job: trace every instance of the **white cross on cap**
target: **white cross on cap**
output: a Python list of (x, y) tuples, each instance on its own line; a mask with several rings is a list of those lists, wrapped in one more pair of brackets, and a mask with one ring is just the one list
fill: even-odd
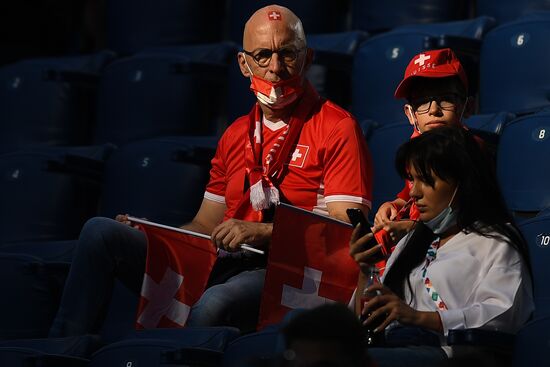
[(419, 66), (423, 66), (425, 62), (426, 61), (430, 59), (431, 57), (430, 55), (426, 55), (422, 53), (418, 57), (414, 62), (414, 64), (418, 64)]
[(270, 19), (274, 20), (278, 20), (281, 16), (281, 14), (279, 12), (273, 11), (268, 15)]

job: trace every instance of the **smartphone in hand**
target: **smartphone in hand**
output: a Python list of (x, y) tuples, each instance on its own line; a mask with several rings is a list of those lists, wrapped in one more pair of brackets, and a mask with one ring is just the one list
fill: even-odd
[[(366, 235), (368, 233), (372, 233), (370, 225), (366, 219), (361, 209), (357, 208), (349, 208), (345, 210), (352, 225), (355, 227), (360, 223), (361, 225), (361, 229), (359, 235), (362, 236)], [(377, 240), (373, 234), (371, 239), (364, 245), (363, 252), (377, 245)], [(380, 253), (379, 255), (374, 255), (374, 258), (379, 261), (384, 259), (384, 254)]]
[(349, 208), (345, 210), (351, 223), (355, 228), (358, 224), (361, 224), (360, 236), (363, 236), (368, 233), (371, 232), (370, 225), (366, 219), (361, 209), (357, 208)]

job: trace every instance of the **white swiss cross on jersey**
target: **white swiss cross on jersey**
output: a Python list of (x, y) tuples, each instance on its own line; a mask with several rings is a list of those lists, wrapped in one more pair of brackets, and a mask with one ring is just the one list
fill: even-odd
[(309, 146), (298, 144), (293, 152), (289, 162), (289, 166), (293, 166), (297, 167), (302, 168), (304, 164), (309, 150)]

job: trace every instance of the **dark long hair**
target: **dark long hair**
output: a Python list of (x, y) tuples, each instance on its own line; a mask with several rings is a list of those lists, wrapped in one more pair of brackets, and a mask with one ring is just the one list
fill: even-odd
[[(457, 224), (460, 230), (466, 233), (474, 232), (486, 237), (497, 238), (506, 242), (520, 253), (530, 272), (528, 252), (526, 243), (508, 211), (496, 178), (494, 163), (482, 147), (483, 143), (475, 139), (469, 131), (460, 127), (441, 127), (431, 130), (403, 144), (398, 150), (395, 163), (397, 170), (403, 179), (409, 177), (408, 168), (412, 166), (424, 182), (433, 186), (434, 182), (433, 174), (445, 181), (459, 183), (454, 202), (458, 212)], [(409, 273), (423, 261), (431, 241), (435, 237), (427, 227), (419, 222), (402, 251), (386, 275), (384, 283), (398, 295), (404, 299), (404, 283), (409, 281)]]

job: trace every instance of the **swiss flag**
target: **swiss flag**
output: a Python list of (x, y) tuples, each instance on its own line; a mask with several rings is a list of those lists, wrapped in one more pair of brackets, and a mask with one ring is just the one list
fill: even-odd
[(336, 302), (349, 303), (357, 284), (359, 268), (349, 254), (349, 240), (353, 229), (351, 225), (325, 216), (318, 215), (308, 211), (287, 205), (282, 204), (277, 207), (275, 215), (272, 238), (260, 311), (259, 329), (271, 324), (280, 322), (287, 312), (296, 308), (312, 308), (328, 302)]
[(140, 221), (139, 227), (146, 235), (148, 241), (146, 267), (136, 319), (136, 329), (184, 327), (191, 307), (201, 296), (205, 288), (212, 268), (217, 256), (216, 250), (207, 236), (201, 237), (185, 233), (177, 228), (165, 227), (161, 228), (153, 223), (149, 224)]

